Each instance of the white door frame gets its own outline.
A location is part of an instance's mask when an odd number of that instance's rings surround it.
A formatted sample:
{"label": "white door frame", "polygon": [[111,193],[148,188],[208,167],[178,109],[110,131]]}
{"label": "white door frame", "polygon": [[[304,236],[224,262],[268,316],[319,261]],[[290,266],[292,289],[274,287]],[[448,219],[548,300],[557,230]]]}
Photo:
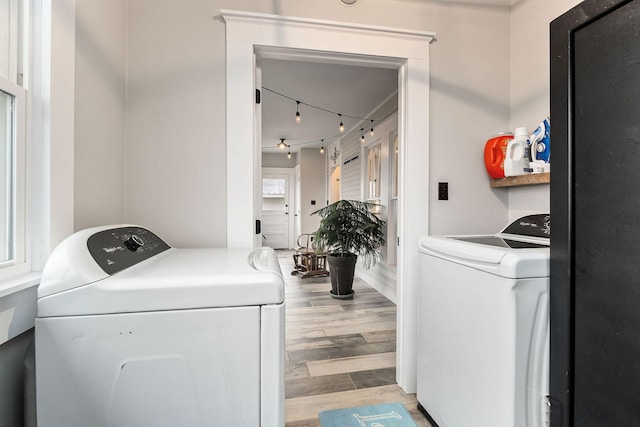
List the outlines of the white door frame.
{"label": "white door frame", "polygon": [[[254,222],[259,216],[259,206],[255,206],[255,176],[261,173],[259,155],[261,142],[248,122],[250,118],[254,119],[255,75],[254,54],[259,53],[264,56],[399,69],[399,77],[399,217],[397,352],[396,379],[401,388],[410,393],[416,392],[416,348],[418,265],[417,243],[420,236],[428,234],[429,144],[429,46],[436,34],[428,32],[248,12],[220,10],[226,23],[227,113],[226,130],[227,146],[227,246],[232,247],[255,246]],[[253,168],[247,167],[247,162],[253,160]]]}

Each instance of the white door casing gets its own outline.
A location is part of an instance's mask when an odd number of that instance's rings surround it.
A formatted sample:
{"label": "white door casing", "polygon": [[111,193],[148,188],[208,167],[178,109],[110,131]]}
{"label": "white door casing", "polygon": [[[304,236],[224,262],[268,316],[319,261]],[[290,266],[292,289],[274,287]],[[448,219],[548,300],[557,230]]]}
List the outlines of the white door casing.
{"label": "white door casing", "polygon": [[301,232],[301,178],[300,165],[296,165],[294,169],[294,189],[295,187],[294,196],[294,234],[296,241]]}
{"label": "white door casing", "polygon": [[[255,134],[255,118],[254,97],[256,87],[254,54],[258,53],[264,57],[320,61],[365,66],[392,68],[399,69],[398,129],[399,139],[399,195],[398,302],[397,333],[397,383],[407,392],[416,392],[416,351],[418,264],[418,238],[428,234],[429,130],[429,45],[435,38],[435,33],[420,31],[237,11],[221,10],[221,14],[226,23],[227,111],[227,247],[254,246],[253,223],[257,216],[255,176],[261,173],[259,162],[252,170],[247,170],[246,159],[256,159],[261,150],[261,141]],[[254,128],[247,126],[247,117],[253,117]]]}
{"label": "white door casing", "polygon": [[[264,244],[262,229],[264,219],[262,216],[263,212],[262,203],[262,192],[261,194],[262,185],[261,172],[253,174],[254,183],[253,202],[253,211],[255,220],[253,223],[254,231],[252,247],[260,247]],[[254,90],[254,112],[253,129],[254,131],[253,140],[261,144],[262,124],[262,104],[257,102]],[[254,68],[254,84],[256,88],[261,88],[262,84],[262,72],[260,56],[253,54]],[[261,150],[256,150],[253,154],[253,169],[260,172],[262,168],[262,159]],[[260,228],[260,233],[257,229]]]}

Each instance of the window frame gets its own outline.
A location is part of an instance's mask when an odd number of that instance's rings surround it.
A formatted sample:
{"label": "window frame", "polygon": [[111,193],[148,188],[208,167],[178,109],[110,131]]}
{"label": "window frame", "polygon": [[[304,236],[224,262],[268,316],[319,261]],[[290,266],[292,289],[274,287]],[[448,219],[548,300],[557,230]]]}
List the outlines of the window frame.
{"label": "window frame", "polygon": [[0,76],[0,89],[14,97],[13,129],[12,166],[13,174],[12,178],[11,201],[12,224],[10,226],[12,230],[12,259],[0,263],[0,280],[12,278],[30,272],[30,265],[28,255],[28,242],[26,224],[27,211],[26,204],[26,91],[20,86]]}

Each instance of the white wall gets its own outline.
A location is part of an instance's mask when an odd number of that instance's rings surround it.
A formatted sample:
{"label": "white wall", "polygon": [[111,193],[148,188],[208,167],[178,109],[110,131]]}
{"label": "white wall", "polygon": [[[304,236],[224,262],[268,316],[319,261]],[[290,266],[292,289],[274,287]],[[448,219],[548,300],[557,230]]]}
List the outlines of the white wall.
{"label": "white wall", "polygon": [[[383,259],[370,269],[364,270],[358,263],[357,275],[392,301],[397,302],[397,270],[395,262],[396,236],[397,225],[394,219],[390,220],[392,202],[392,191],[391,162],[394,152],[391,148],[393,141],[393,136],[398,134],[398,114],[393,114],[376,126],[374,137],[366,133],[364,145],[358,142],[361,146],[361,159],[366,159],[368,149],[377,144],[381,145],[380,155],[381,159],[380,181],[381,183],[379,203],[383,206],[380,212],[380,218],[386,221],[386,244],[380,249],[383,255]],[[364,160],[362,164],[362,174],[364,182],[366,182],[367,166],[368,162]],[[393,250],[394,258],[389,260],[389,249]],[[366,196],[366,184],[365,186],[365,198]]]}
{"label": "white wall", "polygon": [[[431,48],[431,141],[430,184],[431,195],[429,224],[431,234],[454,234],[494,232],[503,226],[507,216],[507,194],[491,190],[483,162],[483,149],[487,138],[508,126],[509,107],[508,102],[509,8],[458,6],[440,7],[434,17],[437,21],[435,28],[438,40]],[[449,201],[437,201],[437,182],[449,182]]]}
{"label": "white wall", "polygon": [[147,225],[174,246],[183,247],[222,246],[226,245],[225,168],[225,46],[224,24],[214,18],[221,6],[231,7],[232,1],[225,2],[192,0],[186,1],[129,0],[127,18],[127,144],[125,154],[125,221]]}
{"label": "white wall", "polygon": [[[513,7],[510,20],[511,24],[510,37],[511,41],[510,52],[510,124],[509,128],[512,132],[516,127],[527,126],[530,132],[550,113],[549,100],[549,23],[558,16],[578,4],[581,0],[522,0]],[[549,212],[549,184],[498,190],[509,192],[509,220],[513,220],[527,213],[534,212]],[[552,173],[554,165],[551,157]],[[553,130],[553,117],[550,124]],[[551,141],[553,147],[553,137]]]}
{"label": "white wall", "polygon": [[344,8],[339,1],[285,0],[275,2],[263,0],[187,0],[183,1],[129,0],[127,19],[127,140],[125,156],[125,221],[146,224],[176,246],[226,245],[225,180],[225,46],[224,23],[214,17],[224,8],[335,20],[438,32],[438,41],[432,47],[431,74],[431,179],[450,181],[451,199],[447,202],[432,201],[430,223],[433,233],[493,231],[504,224],[507,213],[506,194],[490,191],[483,167],[482,150],[487,136],[508,126],[508,39],[509,9],[407,0],[372,0]]}
{"label": "white wall", "polygon": [[286,152],[282,152],[280,153],[262,153],[262,167],[293,168],[297,165],[297,153],[292,153],[291,159],[288,158]]}
{"label": "white wall", "polygon": [[76,12],[75,115],[75,214],[74,229],[78,230],[97,225],[120,223],[124,222],[124,164],[126,96],[126,0],[86,0],[77,2]]}
{"label": "white wall", "polygon": [[[117,157],[120,143],[116,108],[121,99],[119,90],[107,98],[109,105],[83,110],[93,94],[85,89],[92,79],[101,83],[99,94],[103,100],[109,83],[117,82],[121,39],[126,34],[127,93],[126,108],[126,144],[121,165],[113,164],[114,168],[124,167],[123,197],[124,221],[145,224],[177,246],[222,246],[226,244],[225,181],[225,108],[224,23],[214,17],[224,8],[436,31],[439,40],[431,47],[431,149],[430,174],[431,196],[429,220],[431,233],[493,232],[505,224],[510,211],[548,208],[548,186],[490,190],[482,159],[483,144],[492,133],[512,129],[520,123],[533,126],[548,113],[548,21],[579,2],[575,0],[521,0],[510,13],[508,8],[400,0],[372,0],[344,8],[339,2],[242,0],[174,1],[134,0],[108,1],[79,2],[78,31],[88,31],[89,40],[78,40],[78,94],[76,132],[84,145],[76,145],[76,228],[97,223],[118,221],[117,183],[105,184],[106,164],[94,161],[96,151],[110,159]],[[106,136],[90,139],[103,112],[114,125]],[[438,181],[450,182],[450,201],[438,201],[436,188]],[[115,23],[114,15],[125,1],[127,18]],[[86,49],[96,41],[102,53],[91,55]],[[97,10],[108,12],[104,25],[96,21]],[[84,20],[95,25],[85,27]],[[532,63],[540,72],[532,72]]]}

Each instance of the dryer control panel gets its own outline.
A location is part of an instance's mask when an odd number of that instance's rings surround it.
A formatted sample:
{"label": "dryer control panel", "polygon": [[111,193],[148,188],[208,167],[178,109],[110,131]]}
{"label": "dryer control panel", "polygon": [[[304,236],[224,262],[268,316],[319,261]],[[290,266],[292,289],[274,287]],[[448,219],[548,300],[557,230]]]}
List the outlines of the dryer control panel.
{"label": "dryer control panel", "polygon": [[170,246],[152,232],[142,227],[119,227],[96,232],[87,239],[87,245],[89,252],[95,261],[105,273],[111,275],[123,270],[160,253],[171,248]]}

